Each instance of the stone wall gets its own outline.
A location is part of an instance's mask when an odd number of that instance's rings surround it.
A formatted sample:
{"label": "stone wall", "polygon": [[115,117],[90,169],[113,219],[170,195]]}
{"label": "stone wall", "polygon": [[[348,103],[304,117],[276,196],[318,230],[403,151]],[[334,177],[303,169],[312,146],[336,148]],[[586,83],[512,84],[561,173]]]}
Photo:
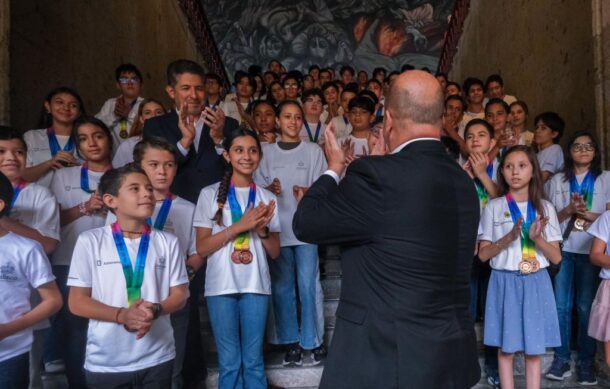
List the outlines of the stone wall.
{"label": "stone wall", "polygon": [[[144,96],[156,97],[169,104],[164,88],[166,84],[165,69],[168,63],[179,58],[193,59],[202,62],[184,16],[177,1],[159,0],[92,0],[32,1],[11,0],[11,72],[11,109],[12,125],[25,131],[36,125],[44,96],[52,88],[62,85],[72,86],[81,93],[88,113],[95,114],[107,98],[117,95],[114,77],[114,70],[118,64],[125,62],[135,63],[141,70],[144,78]],[[3,83],[0,79],[0,93]]]}
{"label": "stone wall", "polygon": [[9,49],[10,15],[10,0],[0,0],[0,124],[8,124],[10,119],[10,99],[9,95],[10,91],[9,64]]}
{"label": "stone wall", "polygon": [[566,119],[566,133],[582,129],[594,130],[596,122],[592,28],[592,0],[523,0],[501,1],[471,0],[471,8],[465,23],[458,51],[454,59],[450,78],[460,82],[470,75],[484,79],[492,73],[500,73],[505,81],[507,93],[512,94],[527,102],[530,108],[530,127],[533,128],[533,117],[538,113],[549,110],[556,111]]}

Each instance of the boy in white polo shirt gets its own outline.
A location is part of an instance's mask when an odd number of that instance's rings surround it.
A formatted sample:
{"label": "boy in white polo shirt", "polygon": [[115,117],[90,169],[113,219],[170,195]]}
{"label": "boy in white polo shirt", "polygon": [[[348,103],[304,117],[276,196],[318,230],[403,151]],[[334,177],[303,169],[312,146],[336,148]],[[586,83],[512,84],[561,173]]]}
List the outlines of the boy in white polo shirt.
{"label": "boy in white polo shirt", "polygon": [[71,287],[69,295],[69,308],[75,314],[89,319],[85,365],[87,385],[96,388],[127,387],[166,388],[171,386],[172,369],[175,352],[173,333],[169,315],[183,307],[186,301],[188,280],[184,263],[184,254],[175,235],[152,228],[145,221],[151,217],[155,206],[152,186],[146,174],[138,167],[128,165],[118,169],[108,170],[101,179],[98,190],[102,195],[104,203],[117,217],[117,222],[109,226],[93,229],[81,234],[74,250],[68,282]]}
{"label": "boy in white polo shirt", "polygon": [[[29,383],[29,352],[33,341],[32,326],[48,317],[59,310],[62,304],[61,296],[55,283],[49,262],[40,244],[33,240],[25,238],[7,230],[0,226],[0,245],[3,249],[0,258],[0,324],[0,388],[27,388]],[[0,219],[6,217],[11,203],[14,197],[14,192],[10,181],[4,174],[0,173]],[[31,288],[37,289],[41,297],[41,303],[32,309],[30,303]]]}

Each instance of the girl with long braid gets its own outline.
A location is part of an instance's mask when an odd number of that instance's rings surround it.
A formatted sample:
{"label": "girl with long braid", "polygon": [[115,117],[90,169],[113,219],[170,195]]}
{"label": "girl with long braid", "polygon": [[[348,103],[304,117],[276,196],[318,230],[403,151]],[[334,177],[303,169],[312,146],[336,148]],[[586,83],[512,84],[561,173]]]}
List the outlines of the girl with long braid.
{"label": "girl with long braid", "polygon": [[263,358],[263,343],[271,286],[267,257],[276,258],[280,255],[279,235],[280,229],[279,218],[276,211],[276,198],[271,192],[255,184],[252,176],[258,166],[262,156],[260,143],[255,132],[241,128],[235,130],[224,142],[223,156],[229,165],[222,181],[204,188],[200,193],[194,218],[197,252],[202,256],[208,256],[205,285],[205,293],[213,332],[218,350],[219,366],[219,388],[267,388]]}

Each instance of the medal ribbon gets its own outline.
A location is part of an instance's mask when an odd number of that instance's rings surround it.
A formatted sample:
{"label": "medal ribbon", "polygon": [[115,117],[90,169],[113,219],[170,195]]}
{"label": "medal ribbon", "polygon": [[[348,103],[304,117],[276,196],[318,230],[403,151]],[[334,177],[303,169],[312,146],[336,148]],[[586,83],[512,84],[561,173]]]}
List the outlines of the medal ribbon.
{"label": "medal ribbon", "polygon": [[593,198],[594,190],[595,178],[591,172],[589,171],[584,178],[581,184],[578,184],[575,176],[570,179],[570,193],[577,193],[584,198],[587,209],[591,210]]}
{"label": "medal ribbon", "polygon": [[[120,136],[123,138],[127,138],[129,134],[128,127],[128,118],[121,118],[119,121],[120,132]],[[137,98],[130,103],[131,109],[133,109],[133,108],[137,102]],[[125,134],[124,136],[122,135]]]}
{"label": "medal ribbon", "polygon": [[[80,181],[81,189],[87,193],[91,194],[92,193],[96,192],[96,190],[91,190],[89,186],[89,184],[88,163],[86,161],[81,167],[80,177]],[[109,164],[106,169],[107,170],[111,169],[113,167]]]}
{"label": "medal ribbon", "polygon": [[384,107],[382,106],[380,106],[377,110],[375,114],[375,117],[378,118],[383,118],[383,113]]}
{"label": "medal ribbon", "polygon": [[345,125],[348,125],[349,122],[347,116],[345,115],[343,115],[343,120]]}
{"label": "medal ribbon", "polygon": [[119,255],[125,278],[127,290],[128,303],[129,307],[141,297],[141,290],[149,245],[150,239],[150,234],[151,230],[148,224],[143,227],[143,231],[138,249],[135,266],[135,271],[133,270],[131,260],[124,240],[124,236],[117,221],[112,226],[112,233],[117,250]]}
{"label": "medal ribbon", "polygon": [[10,205],[9,210],[12,209],[21,191],[27,186],[27,182],[25,180],[21,179],[20,180],[17,185],[13,188],[13,197]]}
{"label": "medal ribbon", "polygon": [[[46,130],[49,143],[51,154],[53,158],[60,150],[60,147],[54,129],[51,127]],[[74,141],[71,136],[68,141],[64,146],[63,151],[67,151],[70,152],[74,150]]]}
{"label": "medal ribbon", "polygon": [[[235,186],[233,180],[231,180],[227,197],[229,202],[231,213],[232,224],[237,223],[243,216],[243,212],[236,198]],[[250,246],[249,247],[250,236],[248,231],[246,231],[237,236],[234,241],[234,250],[248,250]],[[246,211],[250,206],[254,206],[256,195],[256,185],[253,181],[250,185],[249,191],[248,202],[246,206]]]}
{"label": "medal ribbon", "polygon": [[[477,178],[474,179],[474,180],[477,193],[478,196],[483,208],[488,204],[489,198],[488,194],[484,186],[481,181]],[[487,174],[490,178],[491,179],[493,175],[493,161],[490,161],[487,167]]]}
{"label": "medal ribbon", "polygon": [[316,130],[315,137],[312,136],[312,133],[308,123],[305,121],[304,120],[304,125],[308,134],[308,136],[311,142],[317,143],[321,128],[321,121],[318,121],[317,127]]}
{"label": "medal ribbon", "polygon": [[[172,193],[169,193],[164,200],[158,213],[154,223],[154,229],[160,230],[164,230],[164,227],[173,201],[175,197]],[[151,218],[147,218],[147,224],[151,225],[153,224]]]}
{"label": "medal ribbon", "polygon": [[[522,259],[526,261],[532,261],[536,260],[535,243],[530,239],[529,234],[530,228],[536,217],[536,212],[532,202],[528,200],[527,209],[527,217],[523,219],[521,234]],[[522,216],[521,212],[516,202],[510,193],[506,193],[506,198],[513,223],[516,223]]]}

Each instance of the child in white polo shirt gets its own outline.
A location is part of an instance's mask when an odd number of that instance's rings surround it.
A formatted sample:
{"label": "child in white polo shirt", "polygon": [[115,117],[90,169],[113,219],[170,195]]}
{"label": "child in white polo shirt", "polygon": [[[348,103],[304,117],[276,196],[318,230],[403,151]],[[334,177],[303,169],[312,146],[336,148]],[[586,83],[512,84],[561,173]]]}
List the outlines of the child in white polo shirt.
{"label": "child in white polo shirt", "polygon": [[104,203],[117,217],[117,222],[111,225],[90,230],[80,235],[75,246],[68,279],[70,310],[75,314],[89,319],[85,365],[87,385],[98,388],[127,386],[167,388],[171,385],[172,370],[175,353],[174,340],[169,315],[183,307],[186,301],[188,280],[184,263],[184,255],[176,236],[153,228],[145,222],[152,216],[155,204],[152,186],[145,172],[131,164],[121,168],[110,170],[102,176],[98,189]]}
{"label": "child in white polo shirt", "polygon": [[[33,341],[32,330],[33,325],[47,318],[61,308],[62,303],[61,296],[55,283],[48,260],[40,244],[33,240],[27,239],[0,226],[0,245],[3,249],[0,258],[0,324],[0,388],[27,388],[29,383],[29,352]],[[6,217],[11,203],[14,197],[14,192],[10,181],[4,174],[0,173],[0,219]],[[36,288],[41,297],[41,302],[33,310],[30,305],[30,298],[31,288]]]}

